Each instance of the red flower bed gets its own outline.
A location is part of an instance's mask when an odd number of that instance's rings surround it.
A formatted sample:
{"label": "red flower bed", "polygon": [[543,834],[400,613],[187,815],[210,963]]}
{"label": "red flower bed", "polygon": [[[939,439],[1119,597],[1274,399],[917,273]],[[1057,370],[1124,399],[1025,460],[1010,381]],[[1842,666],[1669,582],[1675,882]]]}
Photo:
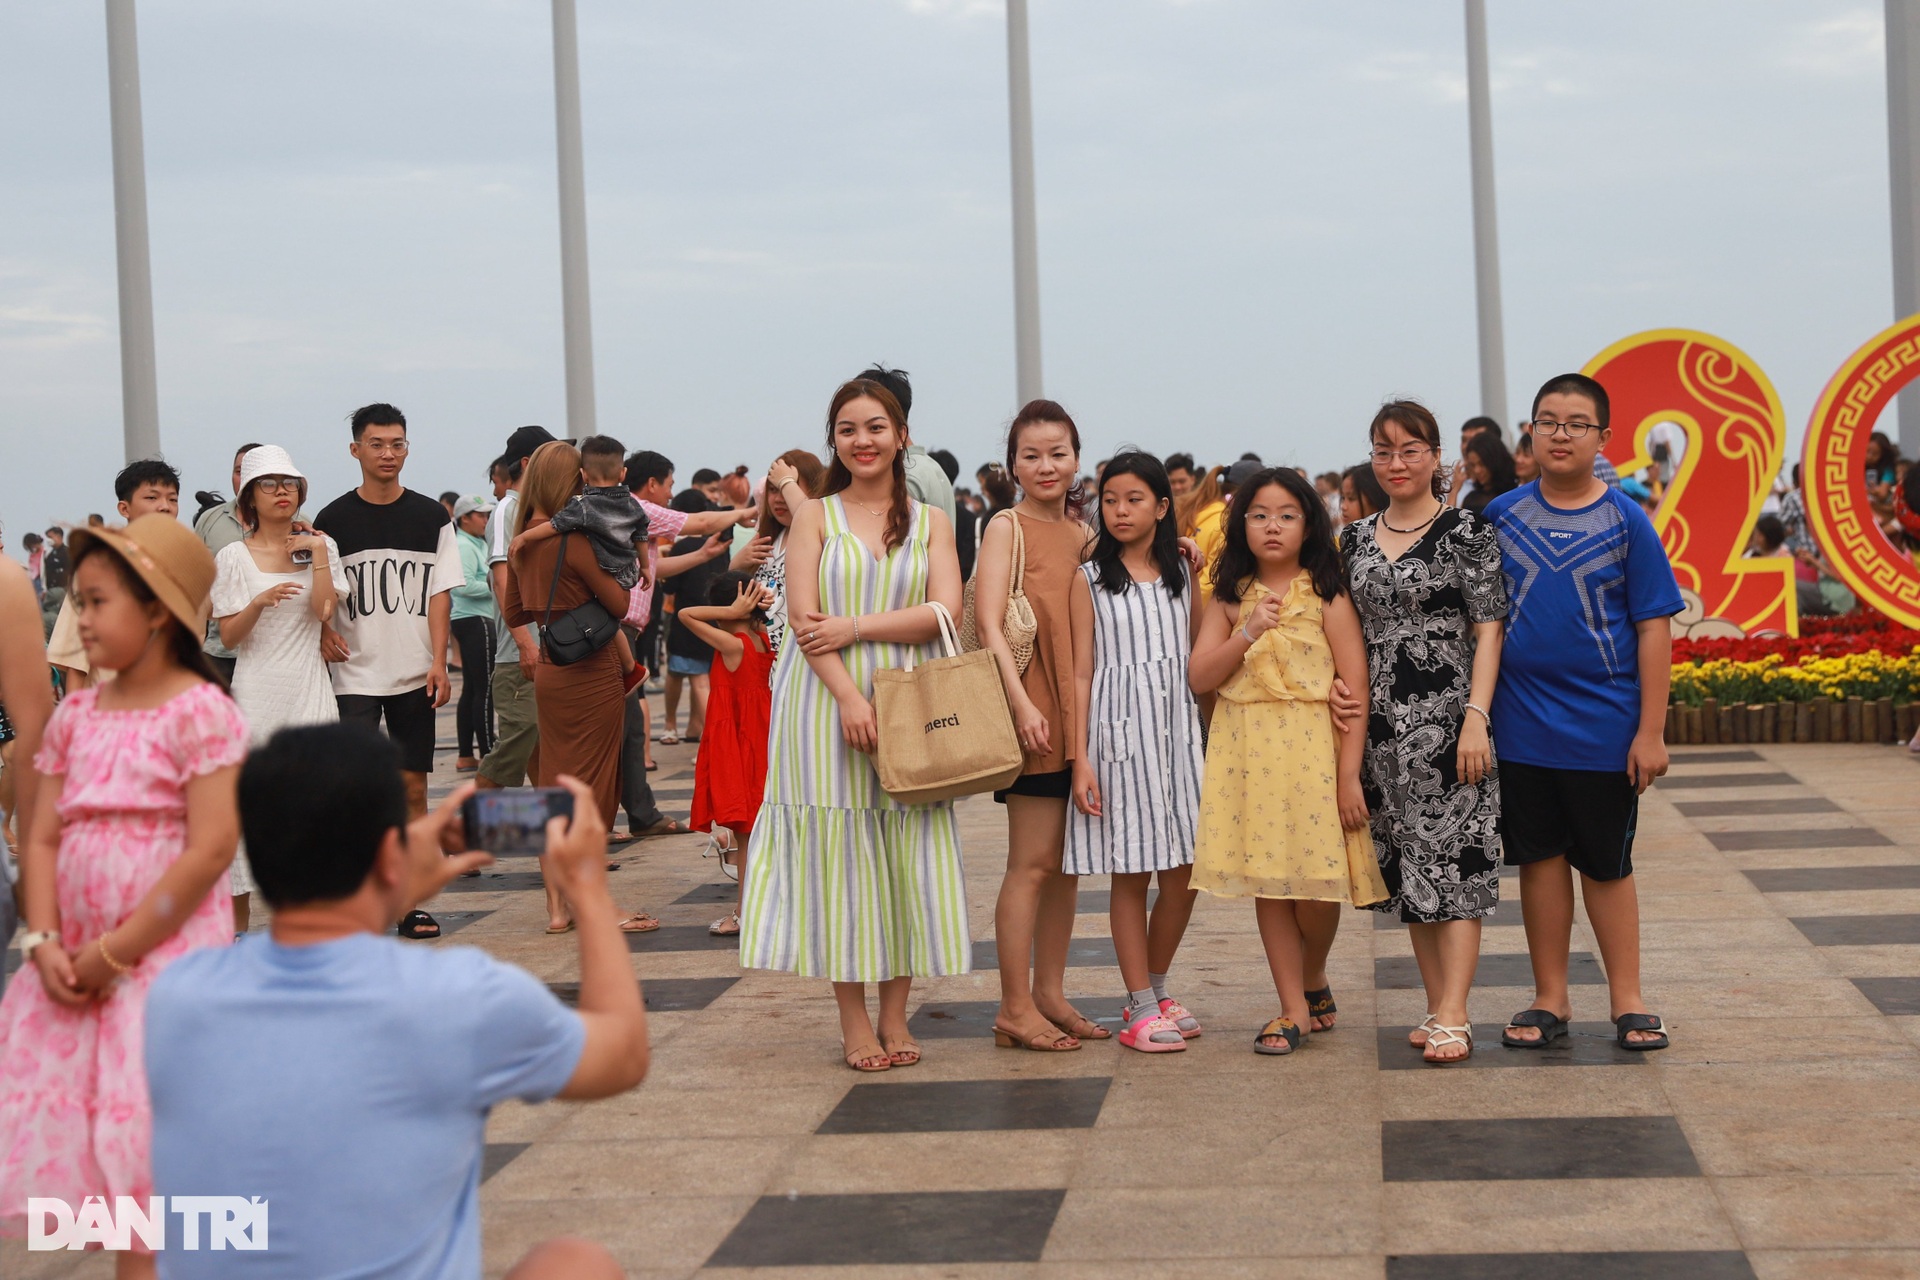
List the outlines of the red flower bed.
{"label": "red flower bed", "polygon": [[1876,612],[1864,609],[1838,618],[1802,618],[1800,637],[1766,635],[1737,639],[1674,640],[1673,657],[1674,662],[1701,662],[1717,659],[1751,662],[1771,654],[1780,654],[1786,665],[1797,665],[1803,658],[1840,656],[1876,651],[1903,657],[1920,644],[1920,632],[1902,626]]}

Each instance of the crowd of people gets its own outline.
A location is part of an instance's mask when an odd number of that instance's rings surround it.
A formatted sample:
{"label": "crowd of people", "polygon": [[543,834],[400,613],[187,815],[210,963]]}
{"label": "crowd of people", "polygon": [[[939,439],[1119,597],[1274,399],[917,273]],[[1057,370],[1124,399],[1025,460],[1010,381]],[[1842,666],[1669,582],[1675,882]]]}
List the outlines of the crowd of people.
{"label": "crowd of people", "polygon": [[[1569,944],[1577,883],[1602,956],[1618,1044],[1663,1049],[1670,1036],[1641,993],[1632,854],[1640,793],[1663,773],[1671,630],[1682,597],[1646,508],[1672,473],[1618,477],[1602,453],[1611,432],[1606,389],[1578,373],[1545,382],[1511,451],[1492,419],[1467,422],[1454,459],[1430,410],[1394,399],[1366,425],[1367,461],[1316,477],[1248,455],[1220,467],[1129,449],[1087,467],[1077,424],[1058,402],[1027,403],[970,491],[953,456],[915,441],[907,375],[875,366],[836,389],[818,445],[676,486],[673,461],[600,434],[573,442],[521,426],[487,468],[491,492],[431,498],[402,484],[410,437],[400,409],[371,403],[349,418],[361,483],[308,516],[308,481],[285,446],[250,442],[234,453],[230,500],[206,492],[190,526],[179,518],[180,477],[163,461],[134,462],[115,481],[120,525],[49,530],[28,573],[0,561],[0,700],[7,713],[27,971],[0,998],[0,1231],[21,1232],[27,1197],[268,1194],[278,1275],[479,1274],[478,1185],[485,1111],[503,1098],[605,1097],[645,1076],[646,1019],[623,937],[660,921],[612,903],[603,860],[610,843],[704,830],[738,875],[740,901],[710,931],[739,938],[740,964],[830,982],[844,1062],[859,1073],[912,1068],[924,1054],[907,1023],[913,980],[968,972],[974,948],[954,804],[901,802],[879,784],[875,674],[937,656],[945,618],[966,618],[999,675],[1023,765],[1001,789],[1008,850],[993,915],[1001,995],[992,1035],[1006,1049],[1066,1053],[1109,1038],[1139,1053],[1177,1053],[1202,1032],[1205,1001],[1173,994],[1177,955],[1199,893],[1251,900],[1279,1011],[1250,1035],[1254,1053],[1288,1057],[1339,1025],[1326,963],[1347,907],[1391,914],[1409,928],[1428,1008],[1407,1049],[1440,1066],[1478,1051],[1467,1009],[1484,923],[1501,902],[1500,864],[1516,864],[1536,992],[1497,1037],[1520,1052],[1553,1044],[1570,1029]],[[545,932],[578,935],[578,1009],[481,952],[407,947],[440,931],[423,903],[488,857],[466,847],[459,806],[480,788],[565,787],[574,815],[548,824]],[[1108,875],[1122,1014],[1112,1030],[1064,992],[1079,876]],[[661,681],[664,741],[698,743],[690,825],[662,814],[653,794],[651,681]],[[596,1245],[558,1240],[525,1258],[515,1276],[618,1274]],[[436,716],[458,683],[456,791],[429,813]],[[220,1253],[167,1253],[165,1275],[228,1275]],[[121,1275],[152,1274],[153,1256],[121,1252]],[[247,932],[256,894],[272,921]]]}

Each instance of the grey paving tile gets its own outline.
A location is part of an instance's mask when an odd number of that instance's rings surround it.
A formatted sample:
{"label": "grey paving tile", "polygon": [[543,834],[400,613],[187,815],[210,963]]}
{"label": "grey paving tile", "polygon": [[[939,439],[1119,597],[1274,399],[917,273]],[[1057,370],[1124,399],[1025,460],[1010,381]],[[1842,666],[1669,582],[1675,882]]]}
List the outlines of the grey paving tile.
{"label": "grey paving tile", "polygon": [[[643,1005],[650,1012],[670,1012],[703,1010],[739,981],[737,976],[700,978],[652,978],[642,981]],[[577,1006],[580,984],[576,982],[547,983],[550,991],[569,1006]]]}
{"label": "grey paving tile", "polygon": [[1676,751],[1670,754],[1671,763],[1675,766],[1694,764],[1762,763],[1766,758],[1754,751],[1741,749],[1722,750]]}
{"label": "grey paving tile", "polygon": [[[1475,979],[1476,987],[1533,987],[1534,981],[1528,955],[1524,953],[1483,953],[1479,959]],[[1375,958],[1375,988],[1383,990],[1416,990],[1422,987],[1416,960],[1411,956]],[[1570,954],[1569,979],[1570,985],[1605,985],[1604,976],[1595,957],[1589,952],[1575,951]]]}
{"label": "grey paving tile", "polygon": [[[909,1020],[909,1030],[918,1039],[960,1039],[989,1037],[999,1008],[998,1000],[928,1002],[920,1006]],[[1095,1022],[1117,1031],[1123,1021],[1113,1007],[1119,1003],[1111,993],[1085,995],[1069,992],[1069,997],[1084,1016]]]}
{"label": "grey paving tile", "polygon": [[625,935],[630,952],[739,951],[739,936],[716,936],[709,934],[706,924],[696,925],[663,925],[660,929],[647,933],[629,933]]}
{"label": "grey paving tile", "polygon": [[1840,806],[1823,797],[1811,796],[1675,802],[1675,808],[1685,817],[1725,817],[1789,815],[1815,813],[1841,812]]}
{"label": "grey paving tile", "polygon": [[1883,1014],[1891,1016],[1920,1016],[1920,977],[1903,977],[1855,978],[1852,983]]}
{"label": "grey paving tile", "polygon": [[1780,786],[1799,785],[1798,780],[1786,772],[1763,772],[1765,773],[1669,775],[1658,780],[1655,785],[1662,791],[1693,789]]}
{"label": "grey paving tile", "polygon": [[[1117,966],[1117,960],[1110,937],[1075,937],[1070,944],[1067,962],[1069,967],[1092,966]],[[998,970],[997,943],[991,939],[973,942],[972,962],[974,970]]]}
{"label": "grey paving tile", "polygon": [[1892,845],[1892,841],[1872,828],[1856,826],[1834,828],[1713,831],[1704,833],[1717,850],[1724,852],[1739,852],[1790,849],[1809,849],[1883,847]]}
{"label": "grey paving tile", "polygon": [[538,870],[518,871],[499,871],[487,870],[477,877],[458,877],[443,888],[442,893],[499,892],[511,891],[536,890],[543,888],[543,878]]}
{"label": "grey paving tile", "polygon": [[1053,1079],[1020,1079],[867,1083],[853,1085],[815,1132],[821,1134],[916,1133],[998,1130],[1080,1129],[1094,1126],[1112,1080],[1103,1076]]}
{"label": "grey paving tile", "polygon": [[533,1144],[525,1142],[496,1142],[484,1144],[483,1153],[482,1180],[483,1184],[503,1169]]}
{"label": "grey paving tile", "polygon": [[[1474,1050],[1466,1059],[1447,1064],[1447,1068],[1514,1068],[1567,1066],[1633,1066],[1645,1064],[1650,1055],[1643,1051],[1628,1051],[1617,1046],[1613,1025],[1602,1022],[1575,1022],[1570,1035],[1539,1049],[1517,1049],[1503,1045],[1500,1040],[1501,1026],[1476,1026]],[[1411,1026],[1377,1028],[1378,1065],[1381,1070],[1440,1069],[1424,1060],[1421,1051],[1406,1043]]]}
{"label": "grey paving tile", "polygon": [[1038,1262],[1066,1191],[1029,1189],[1012,1191],[934,1192],[848,1195],[766,1196],[758,1200],[706,1262],[709,1267],[913,1265]]}
{"label": "grey paving tile", "polygon": [[1476,1120],[1383,1120],[1381,1140],[1383,1179],[1388,1182],[1425,1181],[1482,1181],[1699,1177],[1699,1166],[1676,1120],[1668,1115]]}
{"label": "grey paving tile", "polygon": [[1386,1280],[1535,1280],[1544,1275],[1560,1280],[1754,1280],[1755,1273],[1742,1251],[1640,1251],[1636,1252],[1590,1252],[1398,1255],[1386,1259]]}
{"label": "grey paving tile", "polygon": [[731,905],[737,900],[739,892],[738,887],[733,881],[723,883],[703,884],[673,900],[673,905]]}
{"label": "grey paving tile", "polygon": [[1744,871],[1745,876],[1762,892],[1819,892],[1828,891],[1920,889],[1920,864],[1821,868],[1792,868]]}
{"label": "grey paving tile", "polygon": [[1815,946],[1859,946],[1920,944],[1920,914],[1886,914],[1880,915],[1794,917],[1789,920]]}
{"label": "grey paving tile", "polygon": [[440,937],[444,938],[460,931],[468,926],[489,915],[493,914],[492,910],[461,911],[436,910],[430,912],[439,924],[441,930]]}

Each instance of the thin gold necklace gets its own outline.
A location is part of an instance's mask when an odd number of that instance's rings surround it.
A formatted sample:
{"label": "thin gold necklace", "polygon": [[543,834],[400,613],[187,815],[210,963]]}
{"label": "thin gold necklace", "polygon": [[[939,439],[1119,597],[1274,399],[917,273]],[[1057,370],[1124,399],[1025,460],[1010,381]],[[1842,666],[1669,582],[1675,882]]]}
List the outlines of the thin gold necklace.
{"label": "thin gold necklace", "polygon": [[851,499],[849,496],[849,500],[853,502],[871,515],[877,518],[884,518],[888,513],[886,509],[876,509],[872,506],[858,499]]}

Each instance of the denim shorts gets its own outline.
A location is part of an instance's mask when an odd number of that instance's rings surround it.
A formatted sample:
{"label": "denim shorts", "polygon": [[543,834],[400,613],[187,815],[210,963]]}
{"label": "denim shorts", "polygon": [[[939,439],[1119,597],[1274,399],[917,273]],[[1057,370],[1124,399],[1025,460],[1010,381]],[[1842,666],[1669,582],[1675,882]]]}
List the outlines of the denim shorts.
{"label": "denim shorts", "polygon": [[672,674],[684,677],[704,676],[709,674],[712,658],[699,658],[669,655],[667,662],[667,671]]}

